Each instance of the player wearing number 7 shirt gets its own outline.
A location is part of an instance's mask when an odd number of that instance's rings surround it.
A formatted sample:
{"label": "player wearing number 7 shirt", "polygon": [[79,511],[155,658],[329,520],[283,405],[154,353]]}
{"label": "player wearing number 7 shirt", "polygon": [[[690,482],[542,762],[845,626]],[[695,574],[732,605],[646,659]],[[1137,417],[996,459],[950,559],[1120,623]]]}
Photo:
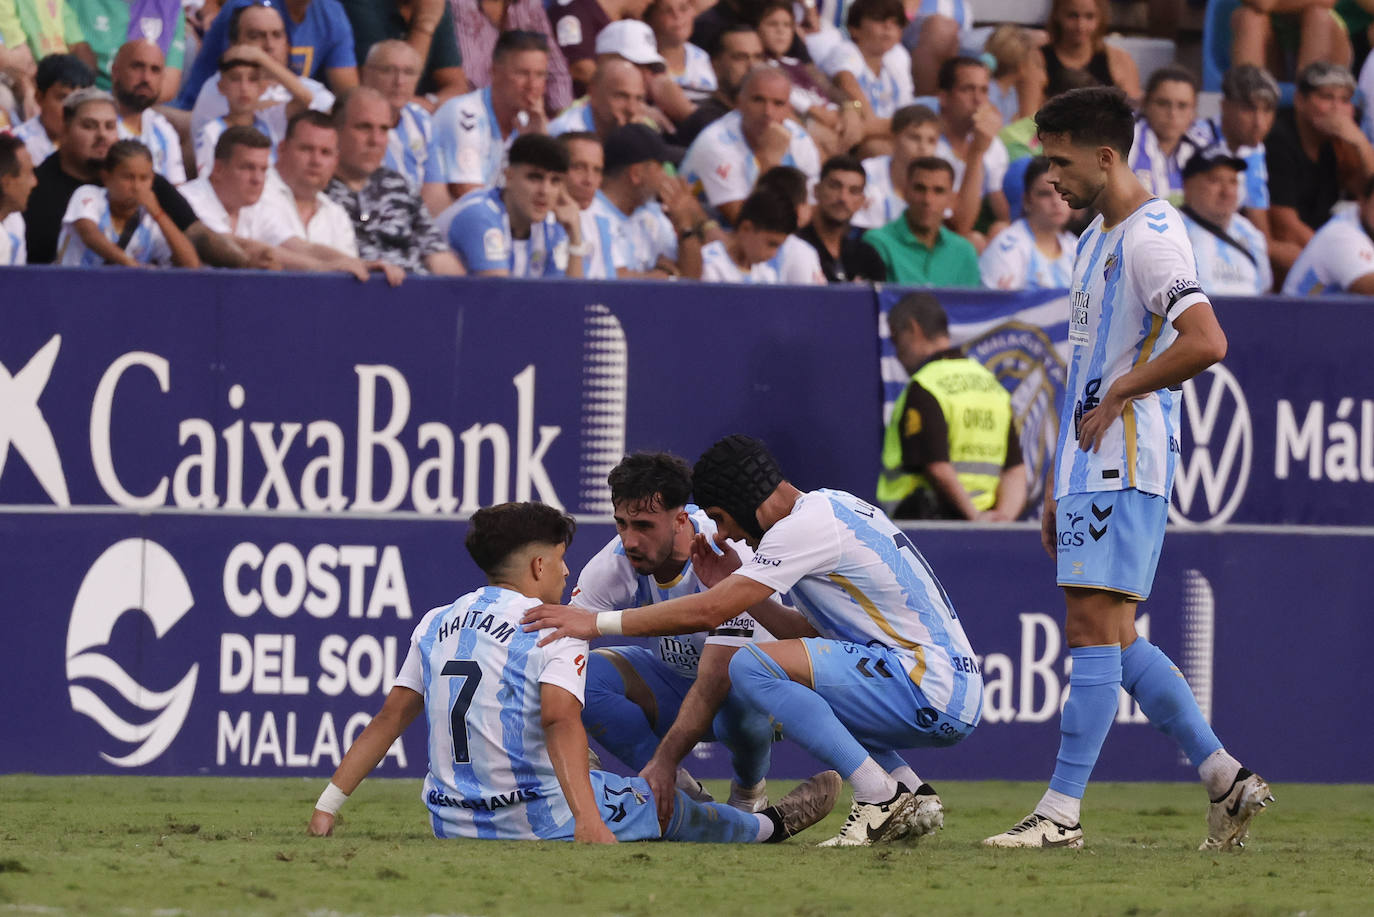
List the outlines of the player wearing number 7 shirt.
{"label": "player wearing number 7 shirt", "polygon": [[422,794],[436,837],[516,840],[574,840],[593,843],[654,839],[746,843],[781,841],[824,817],[833,807],[843,782],[833,770],[819,773],[758,814],[722,805],[696,802],[676,791],[660,804],[645,781],[589,769],[587,738],[580,719],[588,644],[577,639],[542,640],[520,628],[521,613],[543,601],[559,601],[569,574],[563,557],[574,530],[573,520],[555,508],[535,503],[510,503],[477,511],[471,521],[465,547],[488,578],[488,584],[426,614],[413,633],[409,653],[382,709],[348,750],[315,807],[308,829],[312,835],[330,835],[338,809],[421,711],[428,718],[428,769]]}
{"label": "player wearing number 7 shirt", "polygon": [[821,846],[861,846],[930,833],[944,824],[940,798],[898,753],[899,749],[951,746],[966,737],[980,721],[984,686],[975,656],[950,601],[923,557],[880,509],[837,489],[803,492],[784,479],[776,461],[759,440],[737,434],[720,440],[702,455],[692,472],[695,501],[718,526],[717,543],[742,539],[756,552],[746,564],[731,549],[717,555],[698,533],[691,563],[708,590],[642,608],[592,614],[577,608],[543,605],[525,614],[526,630],[553,628],[543,641],[613,634],[647,636],[708,631],[785,591],[802,613],[785,620],[773,613],[765,623],[778,641],[743,646],[729,664],[731,691],[770,716],[783,733],[850,780],[855,803],[840,833]]}

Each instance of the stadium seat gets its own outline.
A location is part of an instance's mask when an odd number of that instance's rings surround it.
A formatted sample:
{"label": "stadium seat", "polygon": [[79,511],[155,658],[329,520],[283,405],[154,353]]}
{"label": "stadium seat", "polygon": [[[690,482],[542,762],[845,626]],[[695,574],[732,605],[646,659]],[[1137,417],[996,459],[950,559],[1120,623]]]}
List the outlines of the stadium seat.
{"label": "stadium seat", "polygon": [[976,23],[985,24],[1014,23],[1034,27],[1043,27],[1047,20],[1051,4],[1050,0],[977,0],[975,11]]}
{"label": "stadium seat", "polygon": [[1141,36],[1125,36],[1118,34],[1111,34],[1105,39],[1107,43],[1126,51],[1136,63],[1142,87],[1146,84],[1154,71],[1162,67],[1173,65],[1176,59],[1176,46],[1174,40]]}

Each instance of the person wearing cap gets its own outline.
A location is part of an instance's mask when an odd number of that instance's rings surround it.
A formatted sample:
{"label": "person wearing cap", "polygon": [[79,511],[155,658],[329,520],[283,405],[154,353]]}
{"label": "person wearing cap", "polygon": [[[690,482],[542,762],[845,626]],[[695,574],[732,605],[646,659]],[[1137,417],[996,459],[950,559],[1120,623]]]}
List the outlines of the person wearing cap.
{"label": "person wearing cap", "polygon": [[[109,93],[90,87],[72,92],[63,102],[64,133],[59,150],[36,168],[37,185],[30,196],[25,214],[28,263],[51,263],[55,259],[58,239],[70,198],[83,184],[101,185],[100,167],[117,136],[117,109],[115,99]],[[252,260],[248,253],[226,236],[212,231],[201,222],[189,203],[163,176],[154,173],[152,189],[159,205],[195,245],[202,260],[212,265],[238,267],[267,267],[272,265]]]}
{"label": "person wearing cap", "polygon": [[1292,110],[1281,110],[1266,141],[1266,160],[1269,176],[1271,237],[1304,247],[1330,216],[1334,205],[1347,193],[1354,194],[1374,172],[1374,147],[1360,130],[1354,118],[1352,98],[1356,83],[1348,70],[1340,65],[1319,61],[1306,66],[1300,74]]}
{"label": "person wearing cap", "polygon": [[605,170],[602,184],[590,208],[604,244],[608,246],[615,272],[612,276],[664,278],[678,274],[678,233],[656,199],[665,178],[663,164],[670,159],[669,150],[657,133],[641,124],[629,124],[614,130],[605,144]]}
{"label": "person wearing cap", "polygon": [[589,131],[598,135],[604,142],[616,128],[640,119],[644,114],[647,97],[647,85],[639,66],[617,56],[609,55],[598,59],[586,96],[576,101],[549,123],[548,132],[553,136],[572,131]]}
{"label": "person wearing cap", "polygon": [[502,187],[471,191],[437,218],[436,223],[469,273],[481,276],[536,278],[541,277],[583,277],[583,260],[591,248],[583,241],[578,207],[563,186],[569,163],[567,151],[551,136],[525,133],[512,142]]}
{"label": "person wearing cap", "polygon": [[1276,79],[1264,69],[1249,65],[1238,65],[1228,70],[1223,80],[1219,118],[1198,119],[1188,131],[1187,139],[1196,150],[1214,150],[1242,159],[1246,165],[1240,188],[1239,208],[1246,218],[1267,236],[1271,261],[1285,268],[1291,265],[1300,250],[1299,246],[1272,239],[1269,216],[1270,196],[1265,143],[1265,138],[1273,127],[1280,95]]}
{"label": "person wearing cap", "polygon": [[551,8],[554,32],[558,44],[568,62],[573,81],[574,95],[580,95],[585,92],[595,70],[596,58],[603,51],[596,45],[603,30],[619,21],[642,20],[649,5],[649,0],[564,0]]}
{"label": "person wearing cap", "polygon": [[1341,292],[1374,297],[1374,178],[1369,178],[1362,189],[1357,209],[1343,209],[1329,220],[1312,238],[1288,274],[1282,289],[1283,294],[1302,296]]}
{"label": "person wearing cap", "polygon": [[804,128],[789,118],[791,82],[780,70],[762,65],[750,71],[741,84],[736,109],[705,127],[692,143],[683,159],[681,171],[688,182],[698,187],[707,205],[731,224],[736,223],[743,202],[753,188],[759,175],[776,165],[797,166],[812,184],[819,178],[820,156],[818,148]]}
{"label": "person wearing cap", "polygon": [[518,134],[543,131],[544,101],[549,64],[546,38],[538,32],[513,30],[501,33],[492,54],[490,85],[447,101],[433,115],[433,130],[435,169],[425,177],[422,195],[430,212],[437,214],[472,190],[494,185],[501,173],[507,150]]}
{"label": "person wearing cap", "polygon": [[1001,290],[1049,289],[1066,290],[1071,286],[1077,238],[1066,230],[1073,212],[1048,179],[1050,162],[1043,157],[1034,157],[1026,169],[1021,203],[1022,215],[991,240],[978,259],[984,287]]}
{"label": "person wearing cap", "polygon": [[1238,212],[1242,174],[1248,169],[1246,161],[1220,148],[1195,153],[1183,167],[1184,201],[1181,211],[1196,260],[1198,281],[1204,292],[1210,295],[1261,295],[1271,291],[1273,283],[1266,238],[1258,228]]}
{"label": "person wearing cap", "polygon": [[[545,604],[527,611],[522,621],[525,631],[554,628],[545,638],[677,634],[717,627],[746,610],[778,640],[745,646],[733,655],[729,669],[730,689],[770,717],[781,732],[840,773],[854,788],[854,804],[839,834],[820,846],[865,846],[933,833],[945,822],[941,798],[897,752],[901,749],[950,747],[975,730],[982,712],[983,682],[979,664],[952,603],[917,547],[879,508],[851,494],[830,488],[803,492],[788,482],[766,445],[750,436],[732,435],[717,442],[700,457],[693,469],[693,500],[718,527],[715,539],[697,534],[690,562],[707,590],[634,609],[591,613],[574,607]],[[744,540],[756,554],[744,564],[725,539]],[[770,601],[774,593],[789,593],[801,614]],[[674,778],[671,765],[645,776],[660,785]]]}
{"label": "person wearing cap", "polygon": [[645,83],[648,101],[644,114],[663,131],[672,133],[676,125],[691,115],[696,107],[684,88],[667,72],[667,61],[659,52],[656,35],[647,23],[632,19],[625,19],[610,24],[598,35],[595,43],[596,59],[598,63],[610,56],[627,60],[639,67]]}

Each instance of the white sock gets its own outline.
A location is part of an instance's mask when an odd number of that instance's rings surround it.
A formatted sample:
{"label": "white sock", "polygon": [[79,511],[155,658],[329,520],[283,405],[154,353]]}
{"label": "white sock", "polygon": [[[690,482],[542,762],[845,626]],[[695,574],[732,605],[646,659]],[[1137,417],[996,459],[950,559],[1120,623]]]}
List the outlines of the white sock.
{"label": "white sock", "polygon": [[854,793],[854,800],[867,803],[884,803],[892,799],[897,794],[897,781],[870,756],[865,758],[861,764],[849,777]]}
{"label": "white sock", "polygon": [[922,784],[922,780],[909,765],[904,765],[891,771],[891,776],[898,782],[904,785],[914,793]]}
{"label": "white sock", "polygon": [[1034,813],[1048,818],[1065,827],[1074,827],[1080,823],[1081,800],[1048,788],[1042,799],[1035,809]]}
{"label": "white sock", "polygon": [[755,843],[762,843],[768,841],[772,836],[775,830],[774,824],[770,818],[761,813],[753,813],[758,822],[757,832]]}
{"label": "white sock", "polygon": [[1229,791],[1241,766],[1239,762],[1235,759],[1223,748],[1212,753],[1199,765],[1198,772],[1211,800],[1220,799]]}

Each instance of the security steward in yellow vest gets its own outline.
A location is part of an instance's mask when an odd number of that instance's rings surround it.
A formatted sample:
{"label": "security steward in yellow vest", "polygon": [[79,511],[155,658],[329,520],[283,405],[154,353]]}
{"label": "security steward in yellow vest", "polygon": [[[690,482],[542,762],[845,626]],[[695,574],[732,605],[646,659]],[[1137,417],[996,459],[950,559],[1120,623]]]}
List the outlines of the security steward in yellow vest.
{"label": "security steward in yellow vest", "polygon": [[1024,506],[1026,490],[1025,471],[1009,393],[991,372],[950,345],[947,316],[932,294],[913,292],[897,303],[889,314],[889,329],[901,363],[912,375],[910,383],[898,400],[884,438],[883,469],[878,491],[879,501],[894,519],[977,519],[999,521],[1016,519]]}

